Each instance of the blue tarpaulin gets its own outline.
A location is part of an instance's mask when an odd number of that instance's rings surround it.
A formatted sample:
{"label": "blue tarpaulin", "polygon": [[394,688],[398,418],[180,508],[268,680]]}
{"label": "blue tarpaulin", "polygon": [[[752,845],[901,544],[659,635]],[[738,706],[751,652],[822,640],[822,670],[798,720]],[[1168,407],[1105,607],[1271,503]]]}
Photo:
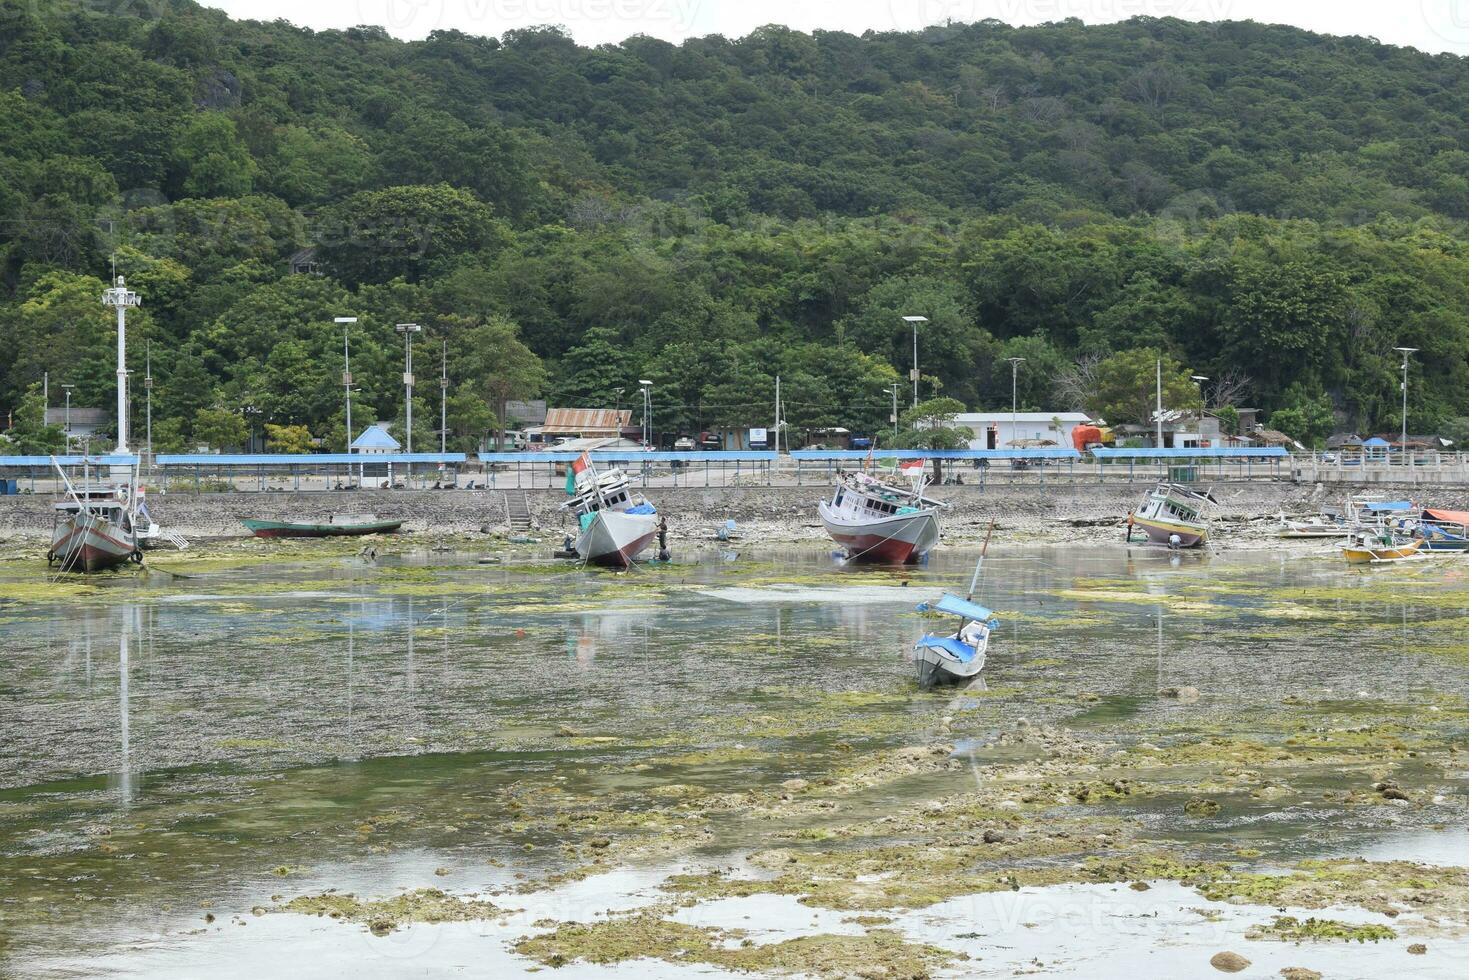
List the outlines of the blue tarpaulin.
{"label": "blue tarpaulin", "polygon": [[916,607],[918,612],[939,612],[959,616],[967,619],[987,623],[992,630],[1000,624],[992,611],[971,601],[946,592],[938,601],[933,603],[925,602]]}
{"label": "blue tarpaulin", "polygon": [[1365,510],[1376,513],[1405,512],[1413,509],[1413,504],[1409,501],[1393,501],[1391,502],[1368,502],[1363,505]]}

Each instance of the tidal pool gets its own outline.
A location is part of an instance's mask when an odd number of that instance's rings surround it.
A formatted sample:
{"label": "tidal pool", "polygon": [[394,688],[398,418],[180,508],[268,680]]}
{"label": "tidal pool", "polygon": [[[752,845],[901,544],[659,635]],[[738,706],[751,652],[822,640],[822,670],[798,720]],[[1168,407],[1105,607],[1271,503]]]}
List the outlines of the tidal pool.
{"label": "tidal pool", "polygon": [[1463,853],[1469,726],[1469,564],[1350,570],[1312,550],[1177,557],[1143,547],[1015,548],[992,551],[979,598],[1002,617],[982,684],[960,692],[918,691],[905,655],[928,621],[913,605],[968,582],[973,552],[941,549],[924,569],[842,569],[815,547],[712,549],[616,576],[521,556],[487,567],[473,551],[411,551],[378,558],[254,548],[246,560],[152,559],[158,573],[51,583],[29,564],[0,564],[0,974],[19,976],[508,973],[552,966],[577,977],[799,972],[820,975],[1198,974],[1224,948],[1253,960],[1250,976],[1297,966],[1336,975],[1461,976],[1469,962],[1469,854]]}

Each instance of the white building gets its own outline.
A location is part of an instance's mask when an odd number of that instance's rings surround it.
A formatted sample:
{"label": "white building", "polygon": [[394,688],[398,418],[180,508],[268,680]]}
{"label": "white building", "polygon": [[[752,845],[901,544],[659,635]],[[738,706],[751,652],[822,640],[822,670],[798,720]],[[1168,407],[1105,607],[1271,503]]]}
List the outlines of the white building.
{"label": "white building", "polygon": [[1053,443],[1057,448],[1073,448],[1071,433],[1075,426],[1089,424],[1090,420],[1086,414],[1074,412],[987,412],[983,413],[961,413],[955,417],[955,426],[969,428],[973,434],[968,448],[980,450],[989,449],[1035,448],[1047,442]]}

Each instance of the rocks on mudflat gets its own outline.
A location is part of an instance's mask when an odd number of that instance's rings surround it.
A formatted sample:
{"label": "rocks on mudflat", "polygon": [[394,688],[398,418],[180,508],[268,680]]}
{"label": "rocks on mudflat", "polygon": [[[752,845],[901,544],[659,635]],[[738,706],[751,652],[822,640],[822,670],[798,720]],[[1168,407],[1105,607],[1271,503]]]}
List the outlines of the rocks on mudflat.
{"label": "rocks on mudflat", "polygon": [[1247,968],[1251,965],[1251,961],[1239,954],[1231,951],[1224,951],[1215,954],[1209,961],[1214,968],[1223,972],[1232,973],[1240,972]]}
{"label": "rocks on mudflat", "polygon": [[1196,797],[1187,801],[1184,806],[1185,813],[1191,816],[1200,817],[1207,817],[1216,815],[1221,811],[1221,806],[1216,800],[1200,797]]}

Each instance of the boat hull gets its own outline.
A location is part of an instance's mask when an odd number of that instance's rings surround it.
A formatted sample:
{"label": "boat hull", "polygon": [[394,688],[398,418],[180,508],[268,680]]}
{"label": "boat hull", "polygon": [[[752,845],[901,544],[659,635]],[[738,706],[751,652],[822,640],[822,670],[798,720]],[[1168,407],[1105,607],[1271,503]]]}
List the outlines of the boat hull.
{"label": "boat hull", "polygon": [[84,513],[78,513],[59,518],[55,526],[49,556],[65,571],[95,572],[125,564],[136,555],[140,556],[134,536],[111,521],[101,517]]}
{"label": "boat hull", "polygon": [[920,686],[925,688],[966,684],[978,677],[985,664],[985,654],[981,652],[968,661],[962,661],[935,648],[916,644],[913,655],[917,681]]}
{"label": "boat hull", "polygon": [[1183,524],[1132,517],[1132,527],[1142,530],[1150,542],[1172,547],[1172,537],[1177,536],[1179,540],[1177,546],[1181,548],[1191,548],[1200,547],[1207,543],[1208,535],[1207,529]]}
{"label": "boat hull", "polygon": [[848,561],[860,563],[909,564],[921,561],[938,542],[940,533],[937,517],[933,511],[921,511],[911,514],[903,514],[868,522],[856,522],[845,520],[834,514],[825,501],[819,503],[819,512],[828,535],[847,552]]}
{"label": "boat hull", "polygon": [[657,534],[659,519],[658,514],[630,514],[617,511],[599,511],[578,537],[575,546],[577,554],[584,562],[602,567],[628,568],[649,545]]}
{"label": "boat hull", "polygon": [[1419,552],[1422,542],[1415,539],[1411,544],[1376,548],[1349,546],[1343,548],[1344,559],[1350,564],[1368,564],[1403,560],[1414,556]]}
{"label": "boat hull", "polygon": [[345,524],[341,525],[282,522],[247,519],[241,522],[257,537],[271,537],[314,538],[348,536],[358,536],[383,533],[392,533],[398,531],[404,521],[382,521],[360,524]]}

